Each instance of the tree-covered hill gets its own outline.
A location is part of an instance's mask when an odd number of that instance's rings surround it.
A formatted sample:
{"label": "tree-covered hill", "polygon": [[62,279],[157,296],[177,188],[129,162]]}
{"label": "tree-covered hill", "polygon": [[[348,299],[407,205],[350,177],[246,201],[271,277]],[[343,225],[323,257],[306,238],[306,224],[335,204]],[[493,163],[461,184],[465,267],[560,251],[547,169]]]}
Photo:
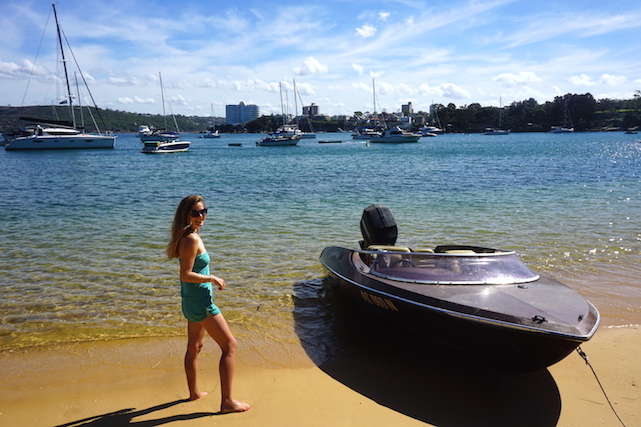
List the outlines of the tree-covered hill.
{"label": "tree-covered hill", "polygon": [[[92,116],[101,131],[128,132],[137,132],[139,124],[175,130],[174,118],[170,116],[140,114],[108,109],[99,109],[82,107],[82,121],[86,130],[91,132],[95,131]],[[0,107],[0,132],[15,131],[19,125],[19,117],[25,117],[36,118],[46,120],[57,120],[70,121],[70,113],[68,107],[60,106],[29,106],[25,107]],[[212,126],[212,119],[208,117],[175,115],[175,119],[180,132],[202,132]],[[76,108],[76,121],[80,125],[81,119],[80,110]],[[225,119],[217,118],[214,120],[219,123]]]}
{"label": "tree-covered hill", "polygon": [[[411,114],[415,130],[426,124],[438,125],[448,132],[482,132],[485,128],[497,128],[501,117],[501,127],[516,132],[523,131],[548,132],[552,126],[570,126],[579,131],[622,130],[641,126],[641,91],[636,91],[632,99],[621,100],[607,99],[596,100],[591,94],[567,94],[541,104],[532,98],[524,101],[516,101],[506,107],[483,107],[477,103],[457,107],[453,102],[446,106],[438,104],[434,106],[435,114],[420,112]],[[145,125],[176,130],[173,116],[140,114],[108,109],[83,108],[83,119],[77,109],[76,114],[77,121],[82,121],[87,132],[95,131],[93,118],[101,131],[136,132],[139,125]],[[273,131],[282,124],[282,117],[272,115],[260,117],[252,122],[236,126],[224,124],[224,118],[217,118],[176,115],[175,120],[180,132],[201,132],[214,126],[223,133],[240,132],[264,132]],[[28,107],[0,107],[0,132],[10,132],[18,129],[20,117],[30,117],[53,120],[70,120],[69,108],[62,106],[32,106]],[[353,116],[344,116],[313,122],[313,130],[331,132],[343,129],[348,131],[366,124],[370,117],[357,111]],[[299,120],[302,131],[309,131],[311,120]],[[388,125],[396,124],[387,120],[398,120],[396,115],[383,113]]]}

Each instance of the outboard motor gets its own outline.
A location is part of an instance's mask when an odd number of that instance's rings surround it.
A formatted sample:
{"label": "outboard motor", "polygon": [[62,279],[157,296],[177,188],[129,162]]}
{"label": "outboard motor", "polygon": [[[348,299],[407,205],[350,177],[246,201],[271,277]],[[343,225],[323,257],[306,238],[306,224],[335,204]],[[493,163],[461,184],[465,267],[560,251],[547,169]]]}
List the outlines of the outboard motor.
{"label": "outboard motor", "polygon": [[396,243],[397,235],[397,228],[395,220],[389,207],[382,205],[373,204],[364,209],[360,224],[361,232],[364,240],[360,242],[361,248],[364,249],[372,245],[379,245],[392,246]]}

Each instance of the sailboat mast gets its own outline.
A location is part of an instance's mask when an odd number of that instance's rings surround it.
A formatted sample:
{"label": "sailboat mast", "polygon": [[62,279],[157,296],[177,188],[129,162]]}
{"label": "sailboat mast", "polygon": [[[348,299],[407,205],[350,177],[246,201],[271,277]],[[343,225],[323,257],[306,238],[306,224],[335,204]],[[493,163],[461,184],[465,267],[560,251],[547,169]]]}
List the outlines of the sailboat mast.
{"label": "sailboat mast", "polygon": [[[298,112],[297,107],[298,109],[297,103],[297,99],[298,99],[296,86],[295,79],[293,79],[293,89],[294,93],[295,105],[294,115],[297,119],[298,115]],[[296,120],[296,124],[298,125],[298,120]]]}
{"label": "sailboat mast", "polygon": [[286,125],[285,114],[283,99],[282,88],[282,82],[279,82],[280,99],[281,105],[281,113],[283,116],[283,126],[285,126]]}
{"label": "sailboat mast", "polygon": [[81,102],[80,91],[79,85],[76,72],[74,72],[74,75],[76,87],[76,91],[78,95],[78,98],[79,102],[78,102],[80,114],[80,124],[82,129],[84,129],[84,116]]}
{"label": "sailboat mast", "polygon": [[375,116],[376,112],[376,97],[375,84],[375,80],[373,79],[372,78],[373,96],[373,105],[374,109],[373,113]]}
{"label": "sailboat mast", "polygon": [[161,97],[163,113],[164,123],[164,129],[167,129],[166,116],[165,108],[164,93],[164,89],[162,79],[161,72],[159,72],[159,78],[161,90]]}
{"label": "sailboat mast", "polygon": [[55,4],[52,4],[53,11],[56,24],[57,34],[58,40],[65,77],[67,92],[67,100],[70,109],[70,113],[74,127],[76,126],[75,120],[75,116],[73,110],[72,97],[71,93],[67,67],[60,26],[57,15]]}

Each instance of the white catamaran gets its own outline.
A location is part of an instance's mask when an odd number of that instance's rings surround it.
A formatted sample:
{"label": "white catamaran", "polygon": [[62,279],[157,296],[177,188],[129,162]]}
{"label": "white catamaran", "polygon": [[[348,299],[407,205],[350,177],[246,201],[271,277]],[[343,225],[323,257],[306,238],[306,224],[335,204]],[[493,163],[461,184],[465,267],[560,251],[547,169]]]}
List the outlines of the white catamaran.
{"label": "white catamaran", "polygon": [[[66,98],[60,103],[68,105],[71,121],[48,120],[32,118],[20,118],[29,124],[26,127],[27,135],[13,138],[5,145],[5,150],[26,150],[59,149],[100,148],[114,148],[116,136],[109,133],[100,133],[97,124],[93,121],[98,133],[85,133],[83,127],[76,124],[75,113],[73,102],[74,96],[71,92],[71,89],[63,45],[62,31],[58,19],[55,4],[52,5],[57,31],[57,36],[66,84]],[[86,83],[84,77],[80,71],[81,79]],[[98,108],[94,105],[96,112],[100,115]]]}

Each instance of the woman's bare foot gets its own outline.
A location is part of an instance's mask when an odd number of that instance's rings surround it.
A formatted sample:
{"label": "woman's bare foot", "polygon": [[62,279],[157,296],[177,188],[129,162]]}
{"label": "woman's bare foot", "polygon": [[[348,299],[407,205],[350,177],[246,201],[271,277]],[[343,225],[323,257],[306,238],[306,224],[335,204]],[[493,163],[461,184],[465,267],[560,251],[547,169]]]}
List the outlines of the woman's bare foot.
{"label": "woman's bare foot", "polygon": [[246,403],[233,400],[230,400],[221,404],[221,413],[244,412],[252,408],[252,405]]}
{"label": "woman's bare foot", "polygon": [[197,392],[196,394],[190,395],[189,400],[192,401],[196,400],[205,396],[209,393],[206,392]]}

